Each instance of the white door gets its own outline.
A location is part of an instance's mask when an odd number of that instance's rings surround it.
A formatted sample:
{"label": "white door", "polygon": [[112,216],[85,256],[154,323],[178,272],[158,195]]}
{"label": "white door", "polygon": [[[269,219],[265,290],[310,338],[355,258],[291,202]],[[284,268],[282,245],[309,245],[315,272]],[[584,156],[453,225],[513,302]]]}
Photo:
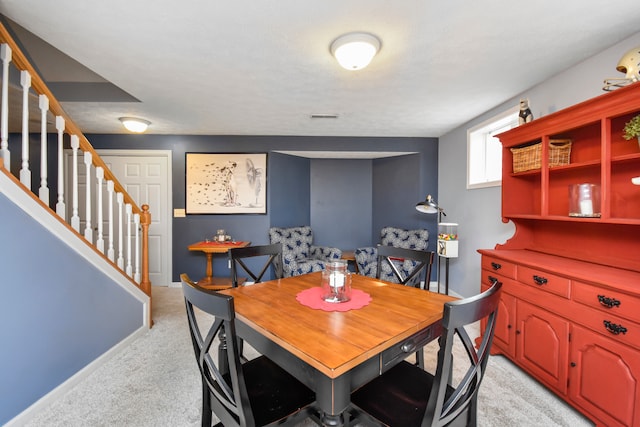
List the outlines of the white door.
{"label": "white door", "polygon": [[[171,151],[163,150],[96,150],[105,163],[139,207],[145,204],[149,205],[152,220],[149,229],[149,272],[151,284],[158,286],[169,286],[171,282],[172,265],[171,250],[172,245],[171,222]],[[78,207],[81,220],[80,233],[84,234],[85,222],[85,167],[80,153],[78,172],[79,178],[78,201]],[[108,226],[107,206],[103,206],[103,237],[107,240]],[[95,192],[92,190],[92,216],[91,220],[94,230],[97,225],[97,216],[95,208]],[[92,189],[96,188],[96,180],[94,171],[92,167],[91,185]],[[71,208],[70,192],[67,192],[67,208]],[[68,175],[67,183],[71,182],[71,168],[67,167]],[[117,256],[117,241],[116,244],[116,258]],[[118,230],[113,230],[116,235]],[[67,159],[71,160],[70,154]]]}

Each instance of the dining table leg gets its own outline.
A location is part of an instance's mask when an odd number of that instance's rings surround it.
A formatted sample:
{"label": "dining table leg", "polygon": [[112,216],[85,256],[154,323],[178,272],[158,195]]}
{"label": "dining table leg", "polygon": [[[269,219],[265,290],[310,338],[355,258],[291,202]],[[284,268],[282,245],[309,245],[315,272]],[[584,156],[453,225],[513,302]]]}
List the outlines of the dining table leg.
{"label": "dining table leg", "polygon": [[320,374],[316,378],[316,394],[317,404],[321,412],[320,417],[323,426],[328,427],[341,427],[345,425],[345,415],[350,403],[350,391],[351,379],[348,373],[336,378],[330,378]]}
{"label": "dining table leg", "polygon": [[343,414],[331,415],[324,413],[323,412],[321,419],[322,425],[325,427],[341,427],[345,425],[344,420],[344,416]]}

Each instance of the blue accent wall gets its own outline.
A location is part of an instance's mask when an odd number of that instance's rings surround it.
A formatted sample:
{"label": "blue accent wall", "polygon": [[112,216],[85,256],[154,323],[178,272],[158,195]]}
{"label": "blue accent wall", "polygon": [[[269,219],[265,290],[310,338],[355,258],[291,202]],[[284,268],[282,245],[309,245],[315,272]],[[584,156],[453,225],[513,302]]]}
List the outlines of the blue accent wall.
{"label": "blue accent wall", "polygon": [[[309,171],[310,165],[310,159],[276,153],[270,153],[269,157],[268,176],[268,212],[270,219],[270,227],[283,227],[295,225],[306,225],[310,223],[310,213],[309,208],[311,196]],[[268,235],[263,236],[268,243]]]}
{"label": "blue accent wall", "polygon": [[[379,235],[381,228],[390,225],[409,229],[426,228],[429,232],[429,250],[435,251],[437,238],[437,215],[430,215],[418,212],[415,208],[416,203],[425,199],[427,194],[432,194],[437,201],[437,168],[432,164],[437,162],[438,155],[437,148],[430,150],[425,150],[421,153],[412,155],[379,159],[374,162],[373,169],[373,209],[374,213],[371,232],[375,237],[375,242],[379,242]],[[436,276],[434,267],[432,274],[432,281]]]}
{"label": "blue accent wall", "polygon": [[[427,191],[437,197],[437,172],[438,138],[315,137],[290,136],[189,136],[165,135],[86,135],[96,149],[159,149],[172,151],[173,187],[173,208],[185,208],[185,156],[186,152],[231,153],[268,153],[267,215],[188,215],[184,218],[173,218],[173,264],[172,281],[177,282],[183,271],[196,280],[205,275],[205,259],[203,253],[187,251],[187,246],[215,233],[217,229],[224,228],[235,240],[248,240],[255,244],[268,243],[268,229],[272,226],[313,225],[315,242],[348,250],[377,243],[381,227],[387,225],[414,227],[429,227],[434,237],[436,218],[416,212],[415,204],[426,197]],[[370,160],[324,159],[311,159],[283,154],[277,151],[334,151],[338,158],[341,151],[374,151],[411,152],[416,154]],[[229,275],[226,256],[214,256],[213,275]],[[435,237],[431,244],[435,250]],[[154,207],[150,206],[152,216]]]}
{"label": "blue accent wall", "polygon": [[311,193],[312,197],[310,206],[311,216],[311,225],[314,231],[314,240],[318,245],[325,246],[337,247],[343,250],[350,250],[371,245],[372,193],[372,160],[313,159],[311,163]]}
{"label": "blue accent wall", "polygon": [[86,261],[76,252],[23,211],[0,192],[0,209],[2,216],[0,223],[2,272],[0,308],[0,425],[4,424],[65,381],[143,325],[142,303],[126,291],[115,285],[112,280]]}

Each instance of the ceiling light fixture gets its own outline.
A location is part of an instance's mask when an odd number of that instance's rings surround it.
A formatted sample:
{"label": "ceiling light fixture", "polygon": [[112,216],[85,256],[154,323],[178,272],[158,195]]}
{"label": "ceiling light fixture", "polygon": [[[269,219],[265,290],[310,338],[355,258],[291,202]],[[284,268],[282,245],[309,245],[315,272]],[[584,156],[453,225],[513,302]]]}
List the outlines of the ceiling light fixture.
{"label": "ceiling light fixture", "polygon": [[380,40],[376,37],[367,33],[350,33],[341,36],[334,40],[330,47],[331,52],[341,66],[348,70],[359,70],[364,68],[368,65],[379,50],[381,46]]}
{"label": "ceiling light fixture", "polygon": [[119,119],[122,123],[125,128],[131,132],[137,133],[141,133],[145,132],[147,128],[151,123],[150,121],[138,118],[130,117],[120,117]]}

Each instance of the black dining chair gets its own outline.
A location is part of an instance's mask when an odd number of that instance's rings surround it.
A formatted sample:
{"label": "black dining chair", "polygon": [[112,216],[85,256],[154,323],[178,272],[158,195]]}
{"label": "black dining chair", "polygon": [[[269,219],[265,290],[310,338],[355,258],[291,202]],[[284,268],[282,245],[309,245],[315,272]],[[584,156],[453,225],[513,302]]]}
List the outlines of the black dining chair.
{"label": "black dining chair", "polygon": [[[185,302],[189,328],[198,367],[201,375],[202,389],[202,426],[211,427],[213,413],[221,421],[215,426],[261,426],[294,425],[312,415],[317,416],[313,405],[315,401],[315,393],[265,356],[260,356],[245,363],[241,363],[238,351],[233,297],[204,289],[184,281],[182,285]],[[215,338],[221,328],[225,329],[228,342],[227,350],[216,357],[211,353]],[[201,313],[196,313],[195,307],[212,316],[205,316]]]}
{"label": "black dining chair", "polygon": [[[384,245],[377,245],[377,265],[376,278],[393,278],[395,282],[408,286],[420,287],[421,278],[424,281],[427,290],[429,286],[429,280],[435,254],[434,252],[415,249],[409,249]],[[416,352],[416,363],[419,367],[424,368],[424,354],[422,348]]]}
{"label": "black dining chair", "polygon": [[429,251],[402,248],[384,245],[377,245],[377,252],[378,258],[376,276],[379,279],[385,276],[390,276],[389,272],[393,273],[394,282],[409,286],[419,287],[421,280],[424,280],[425,286],[428,288],[435,252]]}
{"label": "black dining chair", "polygon": [[[283,278],[282,243],[250,246],[239,248],[233,248],[228,251],[228,255],[231,268],[231,281],[232,287],[238,287],[245,279],[240,279],[238,273],[243,271],[256,283],[262,282],[264,276],[272,265],[275,279]],[[239,345],[241,360],[246,361],[244,354],[244,340],[238,339]],[[220,340],[224,340],[224,332],[221,332]]]}
{"label": "black dining chair", "polygon": [[[438,353],[436,372],[432,374],[405,361],[400,363],[352,393],[351,400],[351,414],[365,425],[384,426],[447,426],[451,425],[476,426],[477,408],[477,394],[485,372],[496,325],[496,317],[502,284],[496,281],[489,290],[473,297],[446,303],[442,320],[443,334],[440,338],[440,349]],[[457,335],[468,357],[463,360],[456,359],[457,364],[466,361],[464,375],[458,381],[453,380],[454,339]],[[488,322],[477,350],[464,327],[484,319]]]}
{"label": "black dining chair", "polygon": [[[243,271],[253,279],[254,283],[258,283],[262,281],[265,274],[272,265],[274,273],[276,279],[282,278],[283,274],[282,251],[282,243],[276,243],[274,244],[255,246],[251,246],[240,248],[231,248],[228,252],[231,268],[231,279],[233,288],[239,285],[238,273]],[[256,260],[261,269],[258,272],[257,268],[248,266],[245,261],[252,258]]]}

